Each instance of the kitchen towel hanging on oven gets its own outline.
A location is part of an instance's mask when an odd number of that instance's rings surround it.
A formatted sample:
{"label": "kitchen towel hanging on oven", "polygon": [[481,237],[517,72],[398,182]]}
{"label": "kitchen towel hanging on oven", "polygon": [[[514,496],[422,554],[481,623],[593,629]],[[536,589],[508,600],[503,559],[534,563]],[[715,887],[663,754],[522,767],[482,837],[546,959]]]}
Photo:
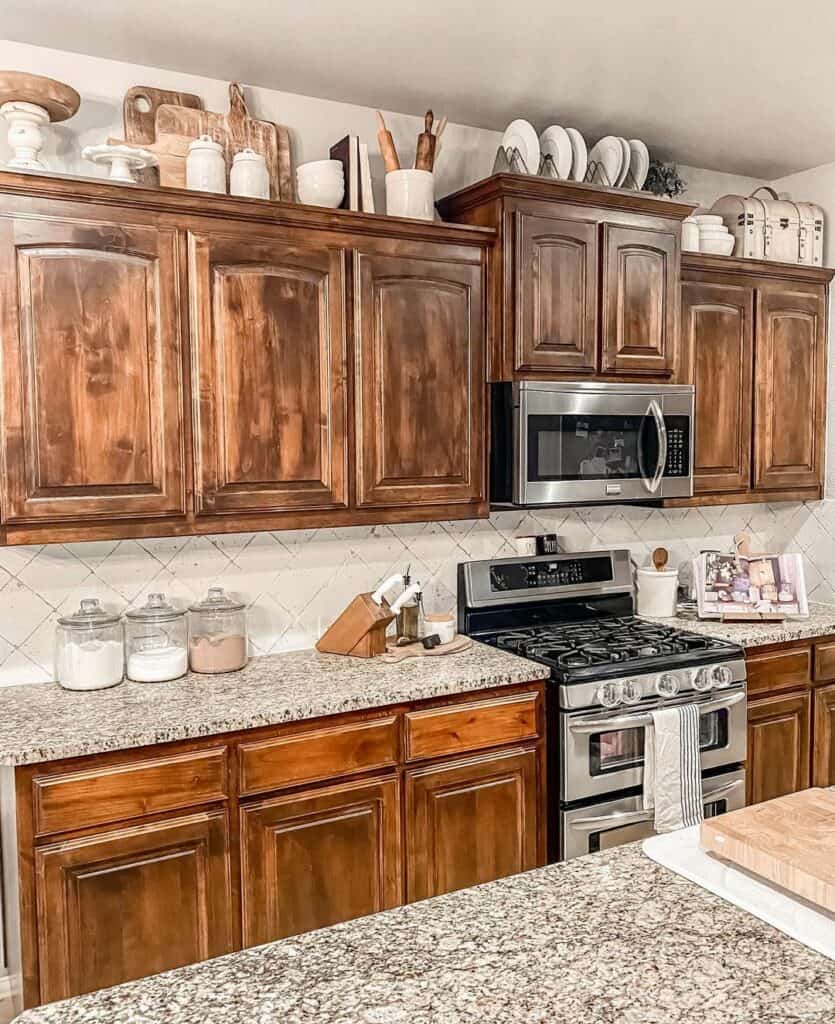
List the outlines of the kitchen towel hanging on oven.
{"label": "kitchen towel hanging on oven", "polygon": [[700,714],[697,705],[689,703],[651,711],[653,724],[647,727],[645,742],[644,788],[644,805],[646,809],[654,808],[656,833],[668,832],[701,823],[704,813],[700,749]]}

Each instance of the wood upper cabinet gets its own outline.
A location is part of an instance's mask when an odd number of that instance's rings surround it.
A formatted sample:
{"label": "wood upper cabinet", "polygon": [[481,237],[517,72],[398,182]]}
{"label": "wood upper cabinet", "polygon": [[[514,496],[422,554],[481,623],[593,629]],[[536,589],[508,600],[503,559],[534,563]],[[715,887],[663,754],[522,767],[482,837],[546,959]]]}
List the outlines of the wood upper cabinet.
{"label": "wood upper cabinet", "polygon": [[190,293],[194,392],[197,399],[196,450],[197,507],[200,513],[266,512],[310,508],[344,507],[347,503],[345,275],[345,252],[324,236],[299,244],[242,229],[235,233],[189,234]]}
{"label": "wood upper cabinet", "polygon": [[695,385],[694,490],[696,494],[747,490],[750,486],[754,328],[754,287],[706,279],[685,281],[682,285],[681,340],[683,360],[682,375],[684,380]]}
{"label": "wood upper cabinet", "polygon": [[485,500],[486,426],[485,421],[485,343],[483,269],[481,260],[455,247],[415,243],[388,250],[367,246],[354,253],[356,378],[357,503],[359,507],[440,504],[482,505]]}
{"label": "wood upper cabinet", "polygon": [[759,289],[757,308],[758,324],[755,359],[754,454],[753,483],[756,488],[788,488],[821,485],[825,429],[826,303],[823,288],[799,290],[787,285],[772,284]]}
{"label": "wood upper cabinet", "polygon": [[178,298],[178,249],[175,229],[125,223],[126,217],[107,211],[110,220],[0,217],[0,331],[2,335],[2,520],[8,524],[78,521],[181,515],[185,510],[186,485],[183,454],[183,375]]}
{"label": "wood upper cabinet", "polygon": [[754,804],[807,788],[810,783],[810,722],[811,694],[807,691],[750,700],[748,704],[748,754],[746,768],[747,804]]}
{"label": "wood upper cabinet", "polygon": [[35,850],[41,1002],[59,1000],[226,953],[233,948],[233,911],[226,811],[218,810],[58,842]]}
{"label": "wood upper cabinet", "polygon": [[406,812],[409,825],[406,842],[407,900],[413,901],[478,884],[533,868],[538,862],[538,826],[537,815],[538,753],[532,749],[513,749],[406,771]]}
{"label": "wood upper cabinet", "polygon": [[402,902],[400,787],[397,778],[354,782],[267,799],[241,808],[241,849],[244,946],[255,945],[394,907]]}
{"label": "wood upper cabinet", "polygon": [[635,375],[671,376],[676,370],[677,346],[679,262],[680,244],[678,231],[605,224],[603,228],[603,266],[602,289],[603,319],[602,372]]}
{"label": "wood upper cabinet", "polygon": [[536,215],[518,210],[515,214],[516,249],[514,262],[515,314],[514,368],[518,371],[572,370],[581,373],[593,373],[597,366],[597,303],[598,226],[594,221],[579,221]]}
{"label": "wood upper cabinet", "polygon": [[812,785],[822,787],[835,786],[835,685],[830,685],[816,690],[814,694],[814,748]]}

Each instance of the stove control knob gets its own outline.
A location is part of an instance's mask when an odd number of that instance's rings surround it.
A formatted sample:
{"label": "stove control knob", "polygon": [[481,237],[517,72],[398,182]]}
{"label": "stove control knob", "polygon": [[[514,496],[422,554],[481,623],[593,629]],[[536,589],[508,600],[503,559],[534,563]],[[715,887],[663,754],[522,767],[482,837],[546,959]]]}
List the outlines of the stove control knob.
{"label": "stove control knob", "polygon": [[655,684],[658,695],[664,698],[674,697],[678,692],[680,684],[677,676],[671,673],[665,673],[660,676]]}
{"label": "stove control knob", "polygon": [[622,685],[622,695],[624,703],[630,705],[637,704],[642,699],[643,693],[641,683],[636,679],[626,679]]}
{"label": "stove control knob", "polygon": [[623,699],[622,685],[618,682],[608,682],[599,687],[596,696],[600,704],[605,707],[615,707],[621,704]]}
{"label": "stove control knob", "polygon": [[725,665],[718,665],[713,668],[712,672],[713,686],[723,688],[729,686],[733,680],[733,674],[730,668]]}
{"label": "stove control knob", "polygon": [[693,681],[693,685],[696,690],[704,692],[712,689],[715,684],[713,672],[710,668],[700,668],[695,674]]}

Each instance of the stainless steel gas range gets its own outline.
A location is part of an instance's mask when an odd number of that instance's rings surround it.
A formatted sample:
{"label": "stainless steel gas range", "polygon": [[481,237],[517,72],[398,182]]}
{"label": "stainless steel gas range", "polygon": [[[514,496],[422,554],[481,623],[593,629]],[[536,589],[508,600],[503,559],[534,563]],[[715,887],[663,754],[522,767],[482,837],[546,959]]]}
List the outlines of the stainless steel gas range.
{"label": "stainless steel gas range", "polygon": [[743,650],[734,644],[634,617],[630,555],[625,549],[534,557],[518,557],[466,563],[459,566],[458,595],[459,630],[479,640],[551,667],[548,706],[549,792],[549,842],[551,859],[564,860],[652,835],[652,812],[643,809],[642,792],[645,730],[653,708],[683,702],[695,702],[700,710],[703,787],[706,817],[744,806],[746,741],[746,674]]}

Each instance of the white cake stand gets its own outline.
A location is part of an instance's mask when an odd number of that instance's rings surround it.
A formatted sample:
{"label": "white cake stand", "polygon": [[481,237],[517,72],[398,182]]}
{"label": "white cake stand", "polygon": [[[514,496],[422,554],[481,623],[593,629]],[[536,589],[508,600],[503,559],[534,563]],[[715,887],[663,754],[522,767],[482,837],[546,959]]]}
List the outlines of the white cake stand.
{"label": "white cake stand", "polygon": [[82,156],[91,162],[98,165],[110,165],[109,180],[116,182],[135,184],[136,182],[133,172],[157,164],[158,160],[155,154],[146,149],[123,145],[101,144],[94,146],[88,146],[83,149]]}

